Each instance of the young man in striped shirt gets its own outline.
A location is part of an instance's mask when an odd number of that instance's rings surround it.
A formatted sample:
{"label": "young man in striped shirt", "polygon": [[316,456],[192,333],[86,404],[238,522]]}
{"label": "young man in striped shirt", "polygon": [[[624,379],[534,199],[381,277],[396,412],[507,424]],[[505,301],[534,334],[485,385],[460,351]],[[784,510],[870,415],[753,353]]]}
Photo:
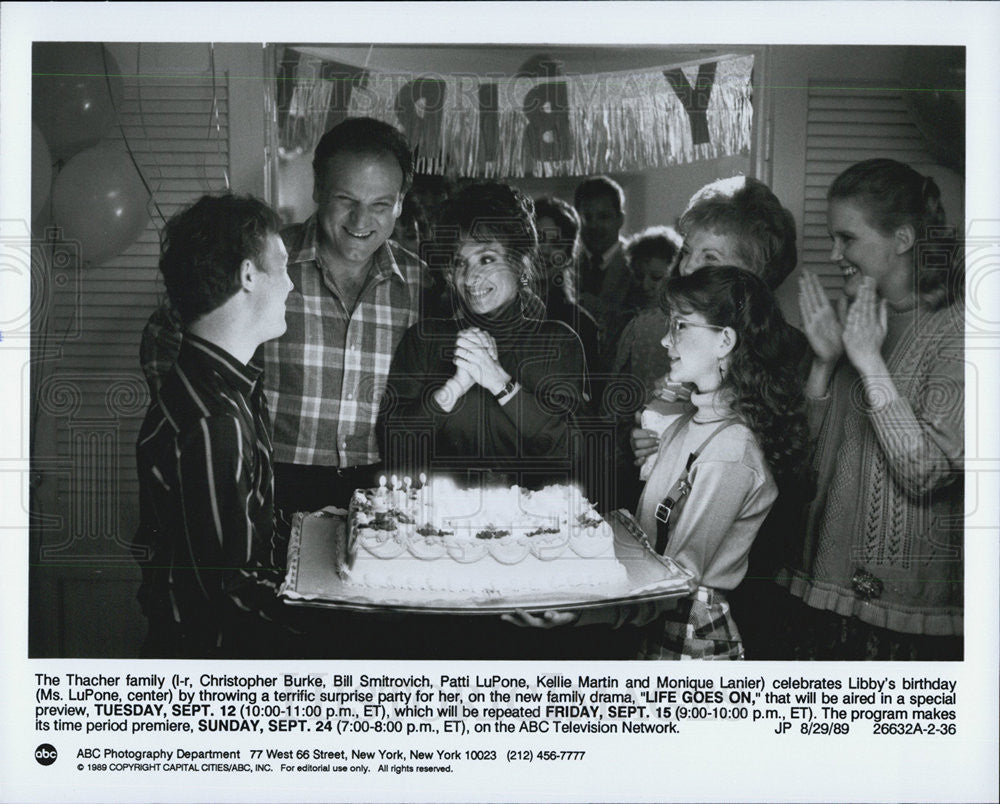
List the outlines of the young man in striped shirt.
{"label": "young man in striped shirt", "polygon": [[285,332],[285,300],[292,286],[286,270],[287,254],[278,232],[280,220],[268,206],[251,197],[205,197],[167,222],[160,265],[170,300],[186,327],[176,361],[165,377],[142,425],[136,450],[140,485],[140,525],[135,544],[144,575],[139,597],[151,628],[144,650],[146,656],[215,657],[280,655],[293,630],[275,593],[284,571],[287,532],[280,534],[275,519],[269,419],[261,385],[261,367],[251,360],[259,345]]}

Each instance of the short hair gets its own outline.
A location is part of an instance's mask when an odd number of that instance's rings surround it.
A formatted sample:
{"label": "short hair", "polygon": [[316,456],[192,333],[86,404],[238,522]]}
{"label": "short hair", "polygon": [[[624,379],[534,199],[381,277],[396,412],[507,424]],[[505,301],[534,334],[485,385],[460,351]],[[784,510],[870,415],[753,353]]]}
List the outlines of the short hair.
{"label": "short hair", "polygon": [[712,230],[734,237],[736,253],[748,269],[762,278],[773,291],[780,286],[797,264],[796,234],[794,219],[790,211],[785,208],[766,184],[750,177],[732,177],[713,182],[700,189],[694,196],[679,221],[679,228],[685,239],[695,228]]}
{"label": "short hair", "polygon": [[412,185],[414,171],[412,151],[403,135],[392,125],[371,117],[355,117],[346,119],[326,132],[319,141],[314,152],[313,162],[314,182],[317,189],[322,188],[325,167],[337,154],[345,152],[357,155],[375,155],[390,154],[395,158],[403,174],[401,192],[406,193]]}
{"label": "short hair", "polygon": [[669,265],[673,264],[674,260],[682,246],[682,238],[672,227],[662,226],[652,226],[632,236],[626,243],[624,252],[627,264],[634,270],[635,263],[655,259],[662,259]]}
{"label": "short hair", "polygon": [[561,241],[574,242],[579,234],[581,223],[579,215],[575,208],[564,200],[553,196],[543,196],[534,200],[534,212],[536,224],[541,218],[550,217],[559,229]]}
{"label": "short hair", "polygon": [[948,227],[939,189],[933,178],[921,174],[908,165],[889,159],[871,159],[852,165],[836,177],[827,194],[828,201],[842,200],[856,203],[863,209],[867,222],[887,236],[906,223],[913,227],[916,244],[914,251],[917,273],[917,290],[922,299],[933,309],[951,305],[964,296],[964,265],[956,257],[957,241],[954,229]]}
{"label": "short hair", "polygon": [[159,265],[170,301],[186,325],[221,306],[241,288],[240,266],[245,258],[257,262],[265,249],[268,236],[280,232],[280,217],[265,203],[253,197],[228,194],[221,196],[205,196],[171,218],[163,230]]}
{"label": "short hair", "polygon": [[435,253],[453,255],[462,241],[471,239],[480,242],[497,242],[509,253],[527,262],[533,270],[538,256],[538,238],[532,201],[520,190],[503,182],[491,181],[476,181],[468,184],[443,202],[435,221],[433,239]]}
{"label": "short hair", "polygon": [[618,214],[624,214],[625,200],[625,192],[619,183],[607,176],[589,177],[577,186],[574,195],[574,207],[579,211],[584,201],[599,198],[607,198],[612,202]]}

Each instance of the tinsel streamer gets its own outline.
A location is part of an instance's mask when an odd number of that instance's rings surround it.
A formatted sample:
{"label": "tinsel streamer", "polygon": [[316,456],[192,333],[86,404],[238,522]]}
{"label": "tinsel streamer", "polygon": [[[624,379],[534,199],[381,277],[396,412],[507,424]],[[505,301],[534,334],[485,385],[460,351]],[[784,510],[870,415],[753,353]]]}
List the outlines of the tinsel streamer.
{"label": "tinsel streamer", "polygon": [[[551,79],[524,78],[488,79],[498,84],[499,106],[497,113],[499,144],[495,160],[480,152],[480,125],[482,116],[470,77],[369,72],[362,93],[352,94],[348,116],[369,115],[404,128],[415,151],[417,172],[495,178],[503,177],[585,175],[606,172],[630,172],[740,153],[749,150],[752,127],[751,82],[753,55],[718,58],[706,114],[710,142],[694,144],[689,114],[663,73],[682,68],[689,81],[695,81],[698,65],[667,66],[639,71],[568,76],[555,79],[566,84],[571,149],[566,159],[538,159],[543,147],[533,136],[523,102],[530,89]],[[444,89],[443,106],[405,112],[409,125],[401,124],[397,105],[400,94],[408,104],[413,85],[421,79],[432,80]]]}
{"label": "tinsel streamer", "polygon": [[[210,43],[210,60],[212,87],[212,100],[208,134],[210,140],[214,129],[218,155],[222,155],[222,136],[219,110],[217,76],[214,43]],[[223,163],[223,173],[226,191],[231,189],[228,167]]]}
{"label": "tinsel streamer", "polygon": [[320,76],[322,62],[302,55],[295,69],[295,78],[288,109],[280,130],[280,147],[282,155],[311,154],[323,132],[333,90],[332,81],[322,80]]}

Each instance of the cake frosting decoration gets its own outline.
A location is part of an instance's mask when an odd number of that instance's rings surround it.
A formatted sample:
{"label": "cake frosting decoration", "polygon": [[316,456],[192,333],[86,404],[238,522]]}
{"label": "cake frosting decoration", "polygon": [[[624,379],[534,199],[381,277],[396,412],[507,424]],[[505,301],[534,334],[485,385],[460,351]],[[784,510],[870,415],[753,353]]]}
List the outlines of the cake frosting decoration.
{"label": "cake frosting decoration", "polygon": [[349,506],[346,559],[338,571],[346,583],[369,591],[418,590],[476,600],[523,596],[563,590],[593,591],[595,595],[610,594],[628,582],[624,567],[615,557],[613,531],[575,486],[553,485],[534,492],[517,487],[462,489],[446,478],[435,478],[429,483],[422,474],[417,485],[408,478],[380,479],[379,488],[355,491]]}

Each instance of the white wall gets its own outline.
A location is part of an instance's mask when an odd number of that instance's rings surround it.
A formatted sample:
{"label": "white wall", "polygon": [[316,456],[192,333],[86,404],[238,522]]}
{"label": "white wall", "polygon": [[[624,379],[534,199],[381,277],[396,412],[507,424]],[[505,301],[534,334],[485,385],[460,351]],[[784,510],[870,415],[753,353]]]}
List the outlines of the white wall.
{"label": "white wall", "polygon": [[[771,187],[782,202],[794,214],[800,243],[803,229],[805,202],[806,124],[809,85],[811,81],[845,81],[870,83],[872,87],[900,82],[903,87],[907,86],[906,60],[915,50],[909,47],[819,47],[773,47],[768,54],[770,101],[773,110],[770,161]],[[929,170],[942,189],[942,200],[950,222],[959,225],[964,221],[964,178],[944,167],[938,166]],[[801,269],[797,269],[778,291],[778,299],[789,319],[798,322],[797,289]]]}

